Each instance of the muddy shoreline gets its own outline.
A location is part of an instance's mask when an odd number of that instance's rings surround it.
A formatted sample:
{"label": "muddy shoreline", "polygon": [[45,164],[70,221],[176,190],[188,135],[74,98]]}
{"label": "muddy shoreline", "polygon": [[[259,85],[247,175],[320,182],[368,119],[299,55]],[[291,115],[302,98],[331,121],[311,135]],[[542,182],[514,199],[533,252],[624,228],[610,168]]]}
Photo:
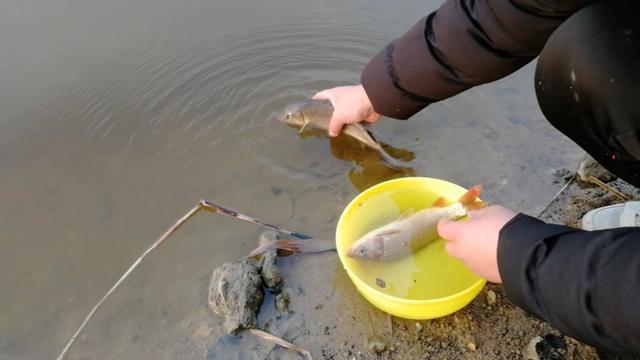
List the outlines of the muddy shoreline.
{"label": "muddy shoreline", "polygon": [[[407,320],[391,316],[376,309],[362,298],[341,268],[336,253],[300,255],[277,259],[285,280],[284,289],[290,296],[290,313],[284,315],[275,310],[275,297],[267,292],[258,319],[257,327],[268,330],[310,351],[314,359],[599,359],[596,350],[562,334],[555,328],[530,316],[509,302],[501,285],[488,284],[471,304],[454,314],[443,318],[426,321]],[[541,214],[533,214],[548,222],[577,227],[582,216],[590,209],[623,201],[608,191],[574,177],[575,171],[560,168],[552,175],[558,184],[568,184]],[[206,359],[246,358],[251,359],[299,359],[299,355],[244,333],[236,337],[223,334],[210,323],[206,332],[210,339],[206,349]],[[640,196],[640,191],[620,180],[600,172],[597,177],[616,189],[634,197]]]}

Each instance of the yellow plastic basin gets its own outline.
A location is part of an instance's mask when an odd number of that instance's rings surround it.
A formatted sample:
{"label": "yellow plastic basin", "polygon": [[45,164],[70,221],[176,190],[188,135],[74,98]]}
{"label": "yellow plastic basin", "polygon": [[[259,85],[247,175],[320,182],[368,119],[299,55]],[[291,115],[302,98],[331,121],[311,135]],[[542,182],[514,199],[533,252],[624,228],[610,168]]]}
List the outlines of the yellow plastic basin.
{"label": "yellow plastic basin", "polygon": [[336,234],[336,243],[339,257],[348,275],[360,293],[372,304],[383,311],[398,317],[413,319],[430,319],[448,315],[466,306],[482,289],[486,281],[475,275],[461,262],[448,256],[444,249],[444,240],[440,239],[426,246],[410,256],[392,261],[366,261],[350,258],[345,254],[349,246],[368,231],[395,220],[408,209],[418,210],[429,207],[438,197],[442,196],[449,202],[453,204],[467,189],[443,180],[420,177],[411,177],[390,180],[376,185],[362,192],[347,205],[338,222]]}

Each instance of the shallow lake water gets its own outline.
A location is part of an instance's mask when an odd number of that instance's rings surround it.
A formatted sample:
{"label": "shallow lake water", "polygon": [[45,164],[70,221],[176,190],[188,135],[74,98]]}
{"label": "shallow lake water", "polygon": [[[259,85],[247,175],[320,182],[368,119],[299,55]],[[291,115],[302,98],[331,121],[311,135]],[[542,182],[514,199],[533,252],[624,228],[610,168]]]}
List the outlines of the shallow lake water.
{"label": "shallow lake water", "polygon": [[[439,5],[440,1],[322,1],[78,0],[25,1],[7,0],[0,7],[0,304],[0,359],[52,358],[58,354],[89,310],[144,250],[176,220],[202,198],[320,238],[332,239],[338,216],[348,201],[368,186],[390,178],[410,175],[440,178],[465,186],[484,184],[484,200],[536,215],[562,186],[553,183],[550,174],[560,167],[576,167],[582,152],[546,123],[536,104],[533,88],[533,63],[498,83],[482,86],[430,107],[408,121],[382,120],[373,127],[380,140],[389,145],[391,153],[409,160],[403,172],[384,167],[375,152],[363,150],[348,141],[330,140],[316,133],[306,137],[274,120],[274,115],[286,105],[328,87],[356,83],[363,65],[386,44]],[[238,258],[253,249],[260,228],[202,212],[151,255],[98,312],[69,353],[69,358],[214,358],[219,321],[206,309],[206,288],[212,268]],[[302,290],[310,305],[324,301],[339,324],[344,310],[369,316],[341,269],[334,253],[309,258],[289,257],[282,264]],[[300,341],[312,349],[322,339],[309,332]]]}

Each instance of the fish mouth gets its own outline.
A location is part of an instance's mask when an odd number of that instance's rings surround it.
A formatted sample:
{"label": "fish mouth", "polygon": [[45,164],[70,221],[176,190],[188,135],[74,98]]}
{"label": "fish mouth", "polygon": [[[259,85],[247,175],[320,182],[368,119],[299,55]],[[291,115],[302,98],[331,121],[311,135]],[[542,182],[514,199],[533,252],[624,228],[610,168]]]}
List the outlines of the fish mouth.
{"label": "fish mouth", "polygon": [[354,258],[356,257],[356,253],[355,248],[352,244],[346,251],[346,255],[349,257]]}

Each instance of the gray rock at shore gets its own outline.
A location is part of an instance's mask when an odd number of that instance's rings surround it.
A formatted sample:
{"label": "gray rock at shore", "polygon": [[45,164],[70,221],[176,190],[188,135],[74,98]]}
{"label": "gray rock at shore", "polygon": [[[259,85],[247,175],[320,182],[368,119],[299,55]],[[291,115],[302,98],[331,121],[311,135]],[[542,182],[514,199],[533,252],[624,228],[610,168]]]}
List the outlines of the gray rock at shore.
{"label": "gray rock at shore", "polygon": [[226,332],[234,334],[243,329],[255,328],[257,321],[257,315],[264,300],[263,281],[260,272],[261,267],[259,262],[250,259],[246,259],[230,263],[226,263],[214,270],[209,287],[209,294],[208,303],[211,310],[217,314],[225,317],[224,328]]}

